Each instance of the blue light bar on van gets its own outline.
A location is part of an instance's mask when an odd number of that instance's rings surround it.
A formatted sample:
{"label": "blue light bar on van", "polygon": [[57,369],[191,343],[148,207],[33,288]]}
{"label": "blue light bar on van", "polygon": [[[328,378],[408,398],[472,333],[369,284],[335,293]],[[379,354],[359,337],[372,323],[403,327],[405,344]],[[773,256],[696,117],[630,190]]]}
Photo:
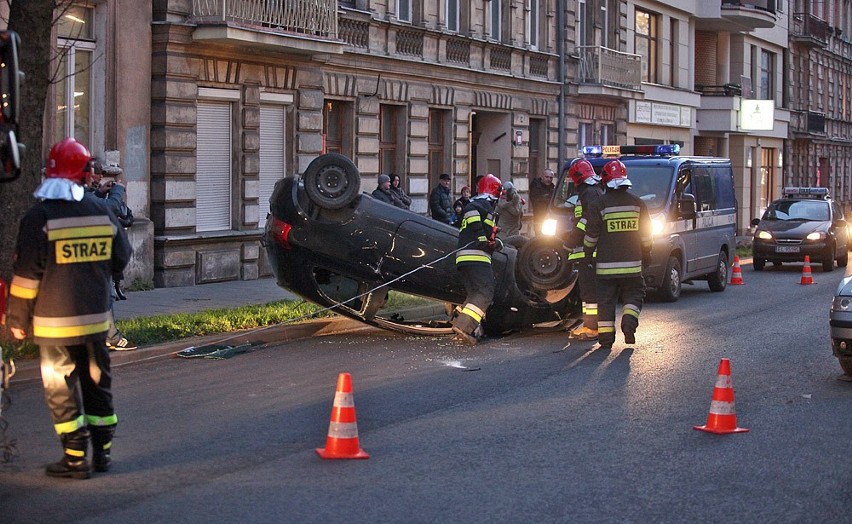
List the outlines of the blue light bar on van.
{"label": "blue light bar on van", "polygon": [[659,144],[657,145],[604,145],[586,146],[582,148],[582,155],[588,157],[616,156],[623,155],[645,155],[668,156],[675,156],[680,154],[680,146],[677,144]]}

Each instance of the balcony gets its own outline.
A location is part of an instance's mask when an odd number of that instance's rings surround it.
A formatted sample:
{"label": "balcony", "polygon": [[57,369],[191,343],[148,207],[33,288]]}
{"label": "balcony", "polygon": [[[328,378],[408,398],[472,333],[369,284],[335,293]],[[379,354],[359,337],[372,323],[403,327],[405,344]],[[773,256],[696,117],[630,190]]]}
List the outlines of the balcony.
{"label": "balcony", "polygon": [[791,40],[807,47],[812,47],[825,48],[828,43],[830,32],[831,31],[827,22],[813,15],[805,13],[795,13],[791,19],[790,34]]}
{"label": "balcony", "polygon": [[777,11],[776,0],[722,0],[721,13],[722,19],[730,22],[749,31],[760,28],[771,28],[775,26],[777,21]]}
{"label": "balcony", "polygon": [[579,68],[577,81],[579,82],[578,94],[634,98],[638,97],[629,94],[630,91],[641,91],[641,69],[642,59],[641,55],[632,54],[621,52],[601,46],[577,46],[577,53],[579,60]]}
{"label": "balcony", "polygon": [[818,137],[826,137],[826,117],[824,113],[815,111],[806,110],[804,111],[794,111],[792,114],[791,129],[794,135],[799,138]]}
{"label": "balcony", "polygon": [[343,53],[344,42],[339,39],[337,21],[338,0],[193,0],[192,16],[190,22],[196,25],[193,35],[193,40],[253,48],[310,54],[329,53]]}

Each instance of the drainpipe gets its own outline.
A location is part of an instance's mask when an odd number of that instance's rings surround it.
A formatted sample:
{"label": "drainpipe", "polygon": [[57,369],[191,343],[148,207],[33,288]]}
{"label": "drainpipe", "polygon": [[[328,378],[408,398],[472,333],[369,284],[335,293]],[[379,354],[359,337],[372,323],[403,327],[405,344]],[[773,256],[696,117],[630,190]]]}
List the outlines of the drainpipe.
{"label": "drainpipe", "polygon": [[566,4],[565,0],[557,0],[557,51],[559,63],[558,66],[559,92],[558,99],[558,163],[556,171],[560,175],[565,161],[566,138],[565,125],[565,93],[566,89],[565,82],[565,13]]}

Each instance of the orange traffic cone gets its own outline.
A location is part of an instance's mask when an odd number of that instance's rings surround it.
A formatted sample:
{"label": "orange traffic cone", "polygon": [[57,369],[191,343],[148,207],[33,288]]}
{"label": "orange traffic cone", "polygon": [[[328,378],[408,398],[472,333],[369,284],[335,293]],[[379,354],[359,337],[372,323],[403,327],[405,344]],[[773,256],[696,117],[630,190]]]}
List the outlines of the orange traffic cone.
{"label": "orange traffic cone", "polygon": [[743,281],[742,273],[738,256],[735,255],[734,261],[732,269],[732,275],[730,283],[732,285],[744,285],[744,279]]}
{"label": "orange traffic cone", "polygon": [[316,452],[322,459],[368,459],[369,455],[364,450],[360,449],[354,403],[354,398],[352,393],[351,378],[350,373],[340,373],[338,379],[330,421],[328,434],[325,448],[317,448]]}
{"label": "orange traffic cone", "polygon": [[737,427],[733,389],[730,374],[730,360],[722,357],[719,368],[706,425],[700,426],[694,426],[694,429],[717,434],[748,432],[748,429]]}
{"label": "orange traffic cone", "polygon": [[805,258],[803,270],[800,282],[801,285],[807,285],[814,284],[814,282],[811,271],[809,255],[806,255]]}

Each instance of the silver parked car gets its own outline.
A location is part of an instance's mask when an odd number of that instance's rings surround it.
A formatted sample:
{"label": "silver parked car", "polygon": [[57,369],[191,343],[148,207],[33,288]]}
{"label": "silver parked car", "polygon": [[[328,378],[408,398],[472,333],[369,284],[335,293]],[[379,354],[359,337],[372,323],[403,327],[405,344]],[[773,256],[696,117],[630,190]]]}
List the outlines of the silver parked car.
{"label": "silver parked car", "polygon": [[841,367],[846,374],[852,376],[852,275],[843,278],[839,285],[832,302],[830,314],[830,333],[833,353],[838,359]]}

